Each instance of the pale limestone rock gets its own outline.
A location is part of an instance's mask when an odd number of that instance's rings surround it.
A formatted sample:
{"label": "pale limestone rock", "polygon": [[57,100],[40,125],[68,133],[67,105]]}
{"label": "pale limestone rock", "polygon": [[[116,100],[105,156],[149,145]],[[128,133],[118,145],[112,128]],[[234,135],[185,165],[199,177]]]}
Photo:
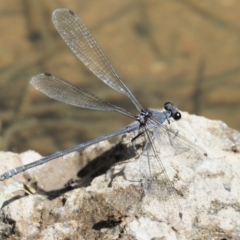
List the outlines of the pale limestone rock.
{"label": "pale limestone rock", "polygon": [[[104,142],[98,145],[92,146],[81,153],[73,153],[63,158],[54,161],[29,172],[32,177],[37,176],[39,186],[47,191],[59,189],[71,178],[75,178],[78,171],[82,168],[94,162],[90,170],[85,168],[86,176],[81,172],[83,186],[87,186],[60,194],[55,199],[51,200],[37,194],[14,199],[10,195],[10,201],[6,202],[1,211],[1,239],[5,239],[12,234],[17,239],[140,239],[240,239],[240,152],[240,133],[227,127],[227,125],[219,121],[214,121],[184,113],[181,121],[170,124],[172,128],[177,129],[180,134],[194,142],[208,153],[207,157],[183,147],[175,157],[176,148],[172,148],[167,142],[162,140],[167,135],[163,135],[155,141],[156,150],[176,191],[177,200],[166,195],[166,189],[158,182],[148,182],[148,178],[152,177],[161,181],[158,162],[150,162],[151,176],[148,171],[149,167],[148,160],[153,159],[145,154],[137,159],[134,156],[131,144],[124,145],[129,139],[123,137],[123,145],[111,146]],[[32,150],[23,154],[1,153],[1,172],[41,157]],[[1,192],[6,191],[11,187],[16,187],[17,183],[27,181],[20,175],[1,183]],[[104,164],[110,165],[118,160],[128,160],[123,163],[114,165],[104,173]],[[179,210],[184,216],[179,220]],[[15,223],[14,230],[10,231]],[[174,143],[174,138],[169,141]]]}

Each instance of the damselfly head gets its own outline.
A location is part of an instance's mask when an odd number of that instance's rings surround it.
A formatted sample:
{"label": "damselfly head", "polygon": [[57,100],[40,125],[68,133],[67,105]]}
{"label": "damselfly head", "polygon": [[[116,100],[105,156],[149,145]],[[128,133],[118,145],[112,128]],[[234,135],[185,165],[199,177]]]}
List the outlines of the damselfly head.
{"label": "damselfly head", "polygon": [[181,114],[174,106],[171,102],[166,102],[164,105],[164,109],[169,112],[171,116],[174,120],[178,120],[181,119]]}

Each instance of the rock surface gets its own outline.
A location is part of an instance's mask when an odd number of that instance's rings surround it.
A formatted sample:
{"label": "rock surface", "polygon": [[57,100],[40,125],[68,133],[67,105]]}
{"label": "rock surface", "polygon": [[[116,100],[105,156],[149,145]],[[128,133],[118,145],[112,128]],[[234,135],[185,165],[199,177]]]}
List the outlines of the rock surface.
{"label": "rock surface", "polygon": [[[181,121],[172,123],[166,127],[173,128],[175,134],[171,136],[161,133],[160,137],[155,138],[155,152],[146,150],[144,154],[137,158],[130,141],[131,137],[124,136],[119,144],[112,146],[107,142],[92,146],[80,153],[73,153],[61,159],[56,160],[28,172],[28,178],[22,174],[1,183],[1,193],[20,186],[26,185],[27,179],[37,179],[36,194],[25,196],[20,192],[16,192],[7,196],[8,200],[4,202],[0,216],[1,222],[0,229],[1,239],[65,239],[182,239],[240,239],[240,137],[240,133],[227,127],[224,123],[184,113]],[[31,150],[22,154],[6,153],[1,153],[1,173],[24,163],[38,159],[39,155]],[[81,178],[77,182],[80,188],[72,189],[68,186],[64,187],[65,182],[77,176]],[[196,144],[190,146],[186,143],[176,142],[178,133]],[[154,152],[162,159],[160,164],[154,158]],[[141,141],[135,145],[141,153],[141,151]],[[161,164],[165,166],[166,172],[161,172]],[[169,177],[171,181],[166,187],[166,181]],[[208,156],[203,156],[206,151]]]}

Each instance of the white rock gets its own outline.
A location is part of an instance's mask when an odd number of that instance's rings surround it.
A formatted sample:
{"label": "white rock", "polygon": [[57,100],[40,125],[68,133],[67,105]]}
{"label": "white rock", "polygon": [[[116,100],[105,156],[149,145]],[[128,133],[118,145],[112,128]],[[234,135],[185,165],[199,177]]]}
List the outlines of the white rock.
{"label": "white rock", "polygon": [[[152,157],[153,153],[144,154],[138,159],[134,158],[133,150],[128,138],[124,139],[123,144],[110,148],[109,144],[102,143],[85,150],[84,153],[76,153],[69,155],[64,159],[56,160],[28,173],[33,177],[37,175],[38,185],[46,191],[55,190],[63,187],[67,180],[74,177],[81,168],[86,167],[79,173],[83,187],[64,193],[54,191],[56,198],[49,201],[46,197],[37,195],[22,197],[16,200],[12,198],[4,206],[0,214],[2,221],[1,232],[8,233],[15,223],[14,234],[21,239],[61,239],[65,238],[78,239],[142,239],[240,239],[240,153],[236,151],[240,148],[240,133],[227,127],[224,123],[203,118],[184,113],[181,121],[169,124],[172,128],[178,130],[178,133],[192,141],[208,153],[207,157],[200,151],[192,150],[184,144],[176,145],[174,137],[170,138],[163,134],[155,141],[156,152],[165,168],[168,177],[171,181],[167,190],[164,184],[166,177],[165,172],[160,172],[161,168],[158,162]],[[34,160],[40,157],[33,152],[28,152],[23,154],[1,153],[1,171],[3,172],[30,159]],[[17,176],[0,184],[1,191],[5,191],[17,182],[25,182],[24,176]],[[118,159],[126,161],[113,166],[105,172],[104,164],[108,167]],[[179,218],[179,211],[182,215],[182,219]],[[94,149],[99,155],[94,154]]]}

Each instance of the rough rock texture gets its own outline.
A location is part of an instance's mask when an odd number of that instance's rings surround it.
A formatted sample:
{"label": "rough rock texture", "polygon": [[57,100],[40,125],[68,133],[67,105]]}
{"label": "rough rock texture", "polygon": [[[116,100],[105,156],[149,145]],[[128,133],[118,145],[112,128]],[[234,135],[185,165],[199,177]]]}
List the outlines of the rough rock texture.
{"label": "rough rock texture", "polygon": [[[172,239],[240,239],[240,133],[227,127],[224,123],[203,118],[184,113],[181,121],[172,123],[166,127],[175,128],[175,135],[170,136],[160,132],[160,136],[155,138],[155,152],[147,149],[138,159],[132,146],[129,142],[130,137],[123,137],[120,143],[111,147],[109,143],[105,142],[89,148],[80,153],[74,153],[28,172],[28,179],[36,177],[37,181],[36,194],[25,196],[20,192],[8,195],[8,200],[4,204],[0,215],[1,223],[0,227],[1,239],[32,239]],[[39,159],[39,154],[30,151],[22,154],[1,153],[1,173],[24,162]],[[20,175],[1,183],[1,191],[6,192],[22,183],[26,184],[26,177]],[[76,173],[80,179],[77,184],[82,188],[72,189],[63,186],[70,178],[76,178]],[[178,133],[186,137],[204,150],[176,141]],[[166,173],[161,172],[161,163],[164,165],[168,177],[173,184],[169,183],[165,189]],[[141,140],[134,145],[138,148],[138,153],[142,151]],[[162,163],[154,160],[154,152],[160,157]],[[152,133],[147,136],[153,138]],[[204,156],[205,150],[208,155]]]}

